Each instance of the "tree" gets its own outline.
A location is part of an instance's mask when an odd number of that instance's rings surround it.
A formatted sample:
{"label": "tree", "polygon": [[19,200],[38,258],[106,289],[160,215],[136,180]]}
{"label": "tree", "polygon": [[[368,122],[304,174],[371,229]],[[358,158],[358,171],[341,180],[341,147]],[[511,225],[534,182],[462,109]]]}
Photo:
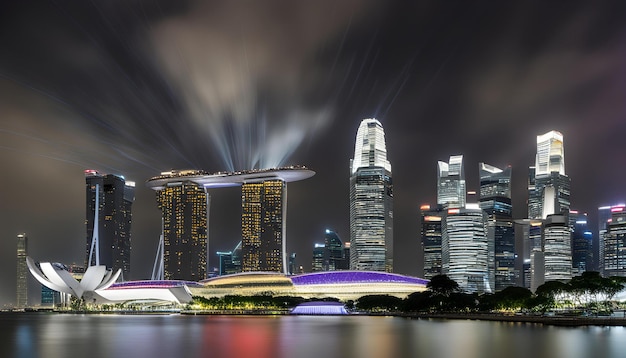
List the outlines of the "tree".
{"label": "tree", "polygon": [[427,285],[427,289],[433,293],[433,294],[448,297],[453,293],[457,293],[462,292],[457,282],[451,279],[446,275],[437,275],[432,277]]}

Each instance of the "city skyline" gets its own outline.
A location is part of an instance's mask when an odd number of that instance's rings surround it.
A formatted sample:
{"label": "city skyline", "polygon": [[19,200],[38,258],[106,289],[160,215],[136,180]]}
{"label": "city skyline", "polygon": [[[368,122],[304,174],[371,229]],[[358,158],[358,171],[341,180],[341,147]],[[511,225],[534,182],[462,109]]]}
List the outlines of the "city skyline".
{"label": "city skyline", "polygon": [[[528,167],[535,163],[535,136],[555,129],[566,138],[567,175],[571,178],[571,208],[588,213],[591,228],[597,227],[597,208],[626,200],[620,143],[626,130],[624,99],[624,41],[626,37],[626,3],[604,2],[600,5],[583,2],[477,3],[331,2],[301,3],[279,2],[158,2],[127,5],[24,3],[1,4],[0,46],[5,50],[0,62],[0,161],[8,174],[0,177],[0,206],[3,228],[0,255],[7,275],[0,277],[2,284],[15,288],[15,236],[27,232],[30,256],[39,261],[83,262],[85,252],[85,198],[83,170],[90,169],[121,175],[137,183],[133,213],[131,261],[135,278],[149,278],[160,234],[160,216],[152,191],[142,183],[165,170],[192,168],[214,172],[275,164],[305,165],[318,173],[307,181],[289,188],[287,252],[296,252],[299,266],[311,263],[311,249],[328,228],[344,239],[349,237],[349,192],[347,163],[354,152],[354,134],[363,118],[377,118],[385,128],[388,158],[394,169],[394,272],[421,276],[422,259],[419,238],[419,205],[436,202],[436,163],[458,154],[464,157],[467,190],[478,190],[477,162],[512,168],[512,200],[515,219],[526,217]],[[239,189],[225,189],[213,192],[209,228],[209,266],[217,266],[216,251],[233,250],[241,236]],[[15,302],[13,291],[0,295],[0,305]]]}

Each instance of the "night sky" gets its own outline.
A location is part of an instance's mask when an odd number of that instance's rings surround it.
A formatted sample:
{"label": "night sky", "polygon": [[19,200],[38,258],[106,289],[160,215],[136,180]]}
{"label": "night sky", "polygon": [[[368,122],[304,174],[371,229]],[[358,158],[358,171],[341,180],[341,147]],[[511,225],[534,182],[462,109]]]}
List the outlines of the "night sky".
{"label": "night sky", "polygon": [[[29,239],[29,255],[38,261],[83,262],[85,242],[85,168],[120,175],[137,182],[132,231],[132,279],[146,279],[150,275],[160,232],[160,216],[153,193],[143,182],[165,170],[194,168],[212,171],[298,164],[306,165],[317,173],[312,179],[289,184],[287,246],[308,270],[313,244],[322,241],[325,228],[336,230],[342,240],[349,240],[349,160],[353,156],[356,131],[361,119],[375,117],[383,123],[394,182],[395,272],[421,276],[421,253],[419,241],[419,204],[436,202],[436,162],[463,153],[469,190],[477,190],[478,163],[482,161],[498,167],[513,166],[514,217],[525,217],[527,168],[534,163],[537,136],[555,128],[564,134],[566,172],[572,179],[572,209],[589,212],[595,220],[597,207],[625,200],[626,159],[626,2],[622,1],[166,1],[23,1],[4,1],[0,6],[0,265],[0,305],[15,302],[16,235],[25,231]],[[215,251],[232,249],[240,239],[240,190],[231,188],[212,191],[209,225],[211,264],[216,265]],[[39,302],[39,292],[29,292],[31,303]]]}

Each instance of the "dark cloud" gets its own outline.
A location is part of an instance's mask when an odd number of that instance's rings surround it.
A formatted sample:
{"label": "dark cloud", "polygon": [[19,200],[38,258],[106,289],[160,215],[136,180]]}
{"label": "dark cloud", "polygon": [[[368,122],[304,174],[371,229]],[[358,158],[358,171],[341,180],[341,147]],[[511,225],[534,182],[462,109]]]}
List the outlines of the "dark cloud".
{"label": "dark cloud", "polygon": [[[356,129],[361,118],[376,117],[383,121],[394,174],[396,263],[397,272],[421,274],[417,209],[420,203],[435,201],[436,162],[455,154],[465,154],[469,188],[477,188],[477,162],[513,167],[515,216],[524,217],[527,167],[534,162],[535,136],[555,128],[565,135],[566,171],[572,178],[572,206],[593,215],[597,206],[624,199],[622,144],[626,129],[624,95],[626,91],[626,4],[620,1],[442,2],[299,1],[135,1],[96,2],[18,1],[0,5],[0,157],[4,169],[0,181],[0,215],[3,231],[0,258],[3,263],[1,302],[13,301],[16,234],[26,231],[34,259],[82,262],[84,239],[84,168],[120,174],[139,183],[133,217],[133,271],[137,279],[149,276],[160,223],[153,193],[141,183],[166,169],[200,168],[212,171],[280,163],[309,165],[318,175],[289,187],[289,249],[297,252],[301,264],[308,267],[313,243],[322,239],[324,228],[336,229],[345,241],[348,237],[348,164],[353,154]],[[211,252],[232,248],[239,238],[239,193],[235,188],[213,193],[210,223]]]}

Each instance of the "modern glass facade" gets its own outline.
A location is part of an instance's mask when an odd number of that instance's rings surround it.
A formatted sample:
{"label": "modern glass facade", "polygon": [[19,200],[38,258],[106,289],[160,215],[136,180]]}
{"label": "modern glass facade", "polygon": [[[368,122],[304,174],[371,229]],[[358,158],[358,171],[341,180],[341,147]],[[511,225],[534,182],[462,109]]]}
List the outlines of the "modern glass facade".
{"label": "modern glass facade", "polygon": [[490,253],[485,224],[487,219],[486,214],[476,205],[463,208],[450,208],[444,217],[442,225],[442,273],[458,283],[461,288],[468,292],[493,292],[493,271],[490,266]]}
{"label": "modern glass facade", "polygon": [[327,229],[325,232],[325,237],[324,244],[315,244],[313,249],[312,270],[313,272],[318,271],[326,271],[347,270],[349,267],[349,257],[344,256],[346,252],[343,244],[335,232]]}
{"label": "modern glass facade", "polygon": [[611,214],[611,218],[607,220],[606,226],[606,230],[603,235],[601,248],[602,260],[603,265],[601,271],[604,277],[617,276],[626,276],[626,207],[622,206],[614,206],[610,208]]}
{"label": "modern glass facade", "polygon": [[487,214],[487,236],[490,246],[493,246],[493,268],[495,280],[495,290],[500,291],[507,287],[515,286],[520,272],[515,266],[516,257],[514,224],[512,217],[511,192],[511,166],[503,170],[485,163],[479,163],[480,187],[479,207]]}
{"label": "modern glass facade", "polygon": [[164,246],[163,260],[164,264],[164,279],[169,280],[201,281],[207,277],[207,261],[208,235],[207,226],[209,202],[209,195],[202,186],[190,181],[170,182],[164,187],[156,192],[158,206],[162,214]]}
{"label": "modern glass facade", "polygon": [[26,234],[22,233],[17,235],[17,272],[16,281],[17,285],[16,290],[16,308],[24,308],[28,306],[28,270],[26,260],[28,253],[28,240]]}
{"label": "modern glass facade", "polygon": [[421,239],[423,254],[423,278],[430,279],[435,276],[442,274],[442,253],[441,249],[442,241],[442,221],[445,214],[441,205],[432,207],[429,205],[422,205],[420,208],[421,224]]}
{"label": "modern glass facade", "polygon": [[442,205],[448,205],[449,208],[460,208],[465,206],[466,202],[466,186],[464,174],[463,159],[462,155],[450,156],[449,162],[438,161],[437,194],[437,204]]}
{"label": "modern glass facade", "polygon": [[543,227],[543,249],[545,264],[544,272],[545,276],[545,281],[569,281],[572,277],[571,234],[567,215],[562,215],[557,214],[550,215],[544,220]]}
{"label": "modern glass facade", "polygon": [[285,236],[286,223],[285,219],[286,211],[287,188],[285,182],[279,179],[273,179],[260,182],[242,183],[242,271],[262,271],[286,273],[287,263]]}
{"label": "modern glass facade", "polygon": [[386,157],[386,147],[384,139],[384,132],[381,123],[374,119],[365,119],[361,123],[357,132],[355,147],[355,155],[351,162],[350,191],[350,269],[355,270],[384,271],[393,272],[393,189],[391,171],[391,165]]}
{"label": "modern glass facade", "polygon": [[587,214],[576,211],[570,211],[569,220],[569,225],[572,230],[571,238],[572,246],[572,261],[573,275],[579,275],[586,271],[596,271],[592,268],[593,262],[592,245],[593,239],[593,235],[588,226]]}
{"label": "modern glass facade", "polygon": [[529,182],[528,217],[531,219],[545,219],[548,215],[555,214],[568,214],[570,206],[570,178],[565,174],[564,155],[563,135],[556,131],[551,131],[537,137],[537,150],[535,166],[530,168],[529,173]]}
{"label": "modern glass facade", "polygon": [[[135,186],[134,182],[127,181],[121,176],[109,174],[101,174],[94,170],[85,170],[86,186],[86,246],[85,267],[94,265],[98,262],[113,270],[122,269],[122,279],[130,280],[131,270],[130,260],[131,254],[131,240],[132,206],[135,198],[134,194]],[[94,239],[98,244],[97,248],[92,246]],[[96,253],[100,256],[97,260]],[[98,225],[97,230],[94,225]]]}

